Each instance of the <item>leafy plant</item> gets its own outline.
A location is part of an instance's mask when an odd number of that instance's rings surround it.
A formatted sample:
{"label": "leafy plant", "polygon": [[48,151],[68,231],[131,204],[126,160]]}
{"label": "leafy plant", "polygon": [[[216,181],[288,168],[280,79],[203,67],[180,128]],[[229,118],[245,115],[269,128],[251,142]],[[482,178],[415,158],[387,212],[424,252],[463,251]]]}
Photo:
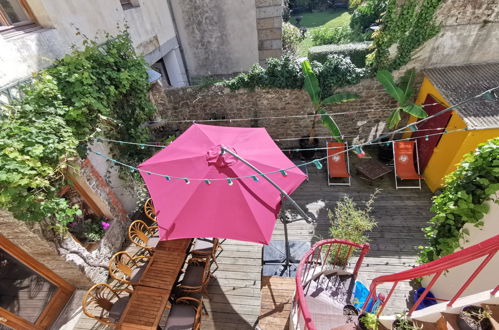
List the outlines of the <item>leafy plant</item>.
{"label": "leafy plant", "polygon": [[323,64],[312,61],[313,71],[317,73],[317,77],[319,81],[320,92],[322,98],[327,98],[334,94],[336,88],[357,84],[365,75],[365,69],[357,68],[348,57],[340,55],[328,55],[326,60]]}
{"label": "leafy plant", "polygon": [[[388,0],[386,10],[381,19],[382,23],[382,28],[373,34],[373,47],[374,51],[368,56],[369,61],[375,72],[382,69],[392,71],[400,68],[411,60],[413,52],[427,41],[437,35],[440,30],[440,26],[436,22],[436,12],[443,0],[408,0],[401,3],[396,0]],[[391,52],[392,49],[396,49],[396,52]]]}
{"label": "leafy plant", "polygon": [[[302,62],[302,69],[304,77],[304,88],[309,95],[314,109],[314,114],[316,115],[320,114],[320,117],[324,126],[330,130],[331,134],[336,140],[341,142],[343,141],[341,133],[337,125],[332,116],[328,114],[323,108],[326,105],[337,104],[358,99],[359,95],[348,93],[342,93],[334,94],[325,98],[322,97],[319,81],[310,64],[307,60]],[[311,130],[309,134],[311,139],[315,133],[316,117],[314,118]]]}
{"label": "leafy plant", "polygon": [[[370,240],[366,235],[366,231],[371,231],[377,224],[374,218],[371,214],[376,197],[380,190],[376,189],[362,209],[358,207],[356,203],[348,196],[344,196],[342,200],[338,201],[334,210],[335,211],[329,211],[328,215],[331,222],[331,226],[329,230],[332,238],[342,239],[351,241],[355,243],[362,244],[366,243]],[[342,247],[336,264],[345,265],[348,261],[346,259],[349,247]],[[332,258],[337,259],[333,255]]]}
{"label": "leafy plant", "polygon": [[314,46],[326,45],[331,44],[342,44],[354,42],[364,41],[368,39],[368,35],[363,34],[354,32],[347,26],[344,27],[328,28],[327,27],[311,29],[310,36],[312,40]]}
{"label": "leafy plant", "polygon": [[363,325],[366,329],[371,330],[377,330],[378,328],[378,319],[375,313],[364,313],[359,319],[359,320]]}
{"label": "leafy plant", "polygon": [[351,18],[350,25],[351,30],[360,33],[364,33],[366,29],[377,22],[385,11],[386,10],[387,0],[367,0],[359,6],[357,6],[353,13]]}
{"label": "leafy plant", "polygon": [[399,80],[397,84],[394,81],[394,79],[391,73],[385,70],[378,71],[377,76],[378,81],[382,84],[387,93],[397,102],[397,106],[390,115],[387,120],[388,129],[392,129],[396,128],[401,120],[401,113],[405,112],[417,118],[426,118],[428,115],[423,109],[421,105],[416,105],[411,102],[414,92],[414,83],[416,75],[415,70],[411,69],[406,71],[404,75]]}
{"label": "leafy plant", "polygon": [[403,314],[398,314],[396,315],[396,319],[393,324],[393,329],[398,330],[421,330],[424,328],[421,326],[416,325],[411,319],[410,320],[407,313],[401,313]]}
{"label": "leafy plant", "polygon": [[[57,61],[50,67],[37,73],[32,82],[22,88],[23,99],[9,105],[0,120],[0,206],[12,212],[17,219],[28,221],[38,221],[47,220],[49,227],[59,234],[64,235],[70,222],[82,213],[76,205],[71,205],[59,195],[60,188],[69,183],[65,177],[65,172],[78,158],[78,154],[85,156],[87,142],[98,134],[105,134],[113,139],[144,142],[149,140],[149,131],[142,123],[150,118],[155,110],[148,97],[149,86],[144,60],[136,55],[127,33],[123,33],[98,46],[94,41],[85,40],[80,50],[74,48],[72,53]],[[128,163],[136,164],[148,154],[144,150],[118,146],[112,150]]]}
{"label": "leafy plant", "polygon": [[433,197],[433,204],[431,210],[436,214],[429,222],[428,226],[423,229],[428,240],[428,245],[420,248],[420,262],[427,263],[454,252],[460,246],[460,240],[470,233],[462,228],[467,222],[477,227],[483,226],[482,218],[490,210],[485,202],[492,200],[498,204],[497,193],[499,189],[499,138],[494,138],[483,144],[479,145],[475,151],[466,154],[456,170],[446,176],[443,191],[437,196]]}
{"label": "leafy plant", "polygon": [[288,22],[284,22],[282,26],[282,43],[283,51],[288,54],[295,55],[296,51],[299,44],[304,38],[301,33],[299,28]]}

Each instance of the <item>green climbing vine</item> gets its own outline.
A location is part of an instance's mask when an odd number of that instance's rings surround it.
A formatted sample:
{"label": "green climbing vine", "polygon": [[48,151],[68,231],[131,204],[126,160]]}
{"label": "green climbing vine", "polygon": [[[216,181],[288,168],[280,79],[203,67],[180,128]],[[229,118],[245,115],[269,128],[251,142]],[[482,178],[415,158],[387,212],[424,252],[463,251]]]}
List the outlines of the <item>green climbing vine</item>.
{"label": "green climbing vine", "polygon": [[478,227],[483,225],[482,219],[489,209],[485,202],[491,200],[499,204],[496,193],[499,189],[499,137],[480,145],[474,152],[466,154],[458,168],[453,172],[446,176],[443,192],[433,198],[432,211],[436,214],[429,222],[429,226],[423,229],[426,237],[429,241],[428,245],[420,248],[420,262],[426,263],[454,252],[459,246],[459,242],[469,233],[462,228],[467,222]]}
{"label": "green climbing vine", "polygon": [[[59,190],[69,182],[65,177],[66,170],[79,156],[85,156],[88,142],[95,137],[101,135],[121,140],[144,142],[149,139],[149,130],[142,124],[153,116],[154,108],[148,97],[149,84],[144,60],[136,54],[127,33],[122,33],[101,45],[86,39],[80,50],[74,48],[71,53],[56,61],[53,66],[37,73],[31,83],[25,85],[22,90],[25,97],[13,104],[3,107],[0,122],[0,207],[10,210],[19,220],[30,221],[47,220],[57,231],[64,232],[66,227],[82,211],[59,196]],[[129,163],[136,164],[148,154],[142,149],[116,146],[112,151]]]}
{"label": "green climbing vine", "polygon": [[[373,34],[373,47],[374,51],[368,55],[367,60],[375,71],[385,69],[390,71],[398,69],[409,62],[414,51],[440,32],[440,25],[436,23],[436,12],[443,0],[407,0],[402,2],[395,0],[389,0],[386,11],[382,18],[382,28]],[[393,48],[397,48],[395,52],[391,53]]]}

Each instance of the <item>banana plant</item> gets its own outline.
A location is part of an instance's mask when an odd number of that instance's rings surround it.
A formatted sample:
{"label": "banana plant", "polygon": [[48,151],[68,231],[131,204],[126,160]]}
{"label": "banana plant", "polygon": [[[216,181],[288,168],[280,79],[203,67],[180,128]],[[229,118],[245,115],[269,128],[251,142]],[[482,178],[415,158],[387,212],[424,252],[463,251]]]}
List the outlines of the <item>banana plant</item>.
{"label": "banana plant", "polygon": [[335,94],[324,99],[321,98],[321,91],[318,78],[315,73],[314,73],[308,60],[302,61],[302,71],[304,75],[304,88],[309,95],[314,109],[314,118],[311,130],[309,134],[311,140],[315,134],[315,130],[316,120],[319,115],[324,126],[329,129],[333,138],[339,142],[343,142],[342,136],[339,128],[332,116],[328,114],[326,110],[324,110],[324,106],[327,105],[337,104],[358,99],[359,95],[348,93],[341,93]]}
{"label": "banana plant", "polygon": [[387,125],[389,129],[393,129],[397,127],[401,120],[401,115],[403,111],[417,118],[426,118],[428,115],[423,109],[421,105],[412,104],[411,99],[415,91],[413,87],[416,75],[415,70],[412,69],[405,72],[405,73],[396,84],[393,77],[389,71],[385,70],[381,70],[377,72],[377,79],[383,86],[386,91],[397,103],[397,107],[395,108],[387,119]]}

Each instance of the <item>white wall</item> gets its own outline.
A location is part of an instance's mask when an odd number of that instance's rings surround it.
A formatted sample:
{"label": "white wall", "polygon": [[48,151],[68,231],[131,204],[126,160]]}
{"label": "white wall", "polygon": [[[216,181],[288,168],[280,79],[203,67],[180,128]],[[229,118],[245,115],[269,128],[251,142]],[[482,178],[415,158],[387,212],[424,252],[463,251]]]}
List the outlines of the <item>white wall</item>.
{"label": "white wall", "polygon": [[[134,46],[140,55],[146,55],[160,49],[155,56],[150,56],[145,58],[154,62],[165,56],[171,51],[178,48],[172,19],[166,0],[136,0],[139,6],[124,10],[118,0],[27,0],[39,23],[44,29],[7,39],[0,36],[0,87],[29,76],[34,72],[50,65],[53,60],[62,56],[69,51],[71,44],[80,45],[84,35],[91,39],[96,39],[102,43],[106,38],[105,33],[117,34],[127,23]],[[82,35],[76,35],[78,28]]]}
{"label": "white wall", "polygon": [[[430,291],[438,298],[447,299],[451,298],[479,265],[485,257],[476,260],[451,269],[448,273],[442,275]],[[470,235],[466,237],[466,241],[461,241],[461,246],[464,248],[474,245],[494,236],[499,234],[499,205],[492,202],[488,202],[490,209],[489,213],[483,219],[484,223],[483,227],[477,228],[471,225],[467,224],[463,227],[469,230]],[[499,254],[496,254],[478,276],[464,292],[462,296],[473,294],[487,290],[492,290],[495,286],[499,284]],[[422,285],[426,287],[431,278],[425,278]]]}

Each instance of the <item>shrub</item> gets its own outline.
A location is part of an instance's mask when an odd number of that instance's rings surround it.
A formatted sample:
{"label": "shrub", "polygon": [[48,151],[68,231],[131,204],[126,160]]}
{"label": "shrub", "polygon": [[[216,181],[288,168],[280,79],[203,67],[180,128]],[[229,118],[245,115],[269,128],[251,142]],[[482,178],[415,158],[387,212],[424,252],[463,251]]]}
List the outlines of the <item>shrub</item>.
{"label": "shrub", "polygon": [[303,39],[302,35],[300,31],[297,27],[290,23],[287,22],[282,25],[282,43],[283,51],[289,54],[295,54],[298,45]]}
{"label": "shrub", "polygon": [[469,234],[462,228],[467,222],[478,227],[483,226],[482,218],[489,210],[486,201],[495,200],[495,203],[499,203],[498,196],[493,196],[499,189],[499,138],[495,138],[485,143],[480,145],[476,150],[465,155],[462,162],[456,170],[445,177],[445,183],[443,191],[440,195],[433,197],[433,205],[431,209],[435,214],[427,227],[423,229],[428,240],[428,246],[420,247],[420,262],[426,263],[454,252],[459,246],[460,240]]}
{"label": "shrub", "polygon": [[312,41],[314,46],[326,45],[331,44],[342,44],[349,43],[353,41],[363,41],[367,40],[368,36],[359,33],[355,33],[348,27],[338,27],[336,28],[321,28],[311,29],[310,34]]}
{"label": "shrub", "polygon": [[349,0],[349,9],[353,10],[354,9],[355,9],[361,5],[363,0]]}
{"label": "shrub", "polygon": [[281,59],[273,58],[267,60],[267,68],[265,69],[258,64],[256,64],[251,68],[249,72],[240,74],[234,78],[223,83],[226,86],[233,90],[244,88],[253,89],[257,87],[266,88],[300,89],[303,87],[303,75],[300,66],[293,57],[287,56],[283,56]]}
{"label": "shrub", "polygon": [[[371,231],[377,224],[371,213],[376,196],[381,191],[377,188],[365,204],[363,209],[357,207],[357,205],[349,196],[345,196],[342,200],[338,201],[334,210],[335,211],[329,211],[328,215],[331,222],[331,226],[329,230],[332,238],[348,240],[355,243],[362,244],[366,243],[370,240],[366,235],[366,231]],[[337,264],[345,266],[348,260],[346,259],[347,255],[348,247],[343,247],[339,254],[339,261]]]}
{"label": "shrub", "polygon": [[357,68],[350,60],[349,58],[339,55],[330,55],[323,64],[316,62],[313,63],[314,68],[318,73],[318,77],[321,90],[321,95],[325,98],[331,96],[336,88],[356,84],[362,79],[365,74],[365,70]]}
{"label": "shrub", "polygon": [[362,33],[373,24],[380,18],[382,13],[386,10],[387,0],[367,0],[366,2],[356,8],[352,15],[350,23],[350,28],[354,31],[358,33]]}
{"label": "shrub", "polygon": [[341,55],[346,57],[350,59],[353,64],[358,67],[365,67],[365,62],[366,56],[369,52],[370,42],[363,42],[361,43],[352,43],[340,45],[327,45],[311,47],[309,50],[308,55],[309,60],[324,63],[327,59],[329,55]]}
{"label": "shrub", "polygon": [[[248,73],[242,73],[232,79],[224,81],[222,85],[234,90],[242,88],[254,89],[258,87],[265,88],[300,89],[303,87],[304,81],[302,70],[295,58],[288,56],[284,56],[280,59],[273,58],[267,60],[267,68],[262,68],[259,64],[255,64]],[[312,67],[319,79],[322,97],[327,97],[333,94],[335,88],[358,83],[365,73],[365,70],[357,68],[348,58],[342,56],[332,55],[326,59],[323,64],[316,62],[312,62]]]}

